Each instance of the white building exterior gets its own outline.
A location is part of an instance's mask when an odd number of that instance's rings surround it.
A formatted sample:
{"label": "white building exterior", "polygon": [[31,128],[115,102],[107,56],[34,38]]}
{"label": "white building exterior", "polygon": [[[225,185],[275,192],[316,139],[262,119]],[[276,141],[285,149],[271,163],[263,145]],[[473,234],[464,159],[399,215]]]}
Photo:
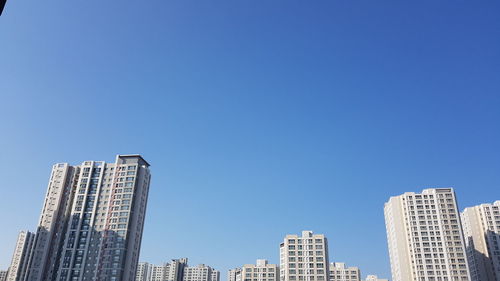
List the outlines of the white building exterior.
{"label": "white building exterior", "polygon": [[467,253],[472,281],[500,281],[500,201],[497,201],[492,204],[482,204],[477,206],[466,208],[461,214],[464,231]]}
{"label": "white building exterior", "polygon": [[279,269],[277,265],[273,264],[269,264],[267,260],[263,259],[258,259],[255,264],[246,264],[241,268],[239,277],[237,276],[233,279],[244,281],[279,281]]}
{"label": "white building exterior", "polygon": [[106,163],[102,161],[86,161],[76,167],[65,163],[57,164],[53,166],[45,200],[34,241],[33,250],[30,257],[25,281],[81,281],[85,280],[100,281],[135,281],[150,181],[149,165],[140,155],[117,155],[115,163]]}
{"label": "white building exterior", "polygon": [[220,271],[213,269],[212,268],[211,280],[214,281],[220,281]]}
{"label": "white building exterior", "polygon": [[236,268],[228,271],[228,281],[241,281],[241,268]]}
{"label": "white building exterior", "polygon": [[[213,276],[212,274],[214,270],[213,268],[204,264],[200,264],[200,265],[192,267],[185,267],[184,270],[183,277],[183,281],[212,281]],[[219,277],[220,279],[220,274]]]}
{"label": "white building exterior", "polygon": [[330,276],[329,280],[332,281],[361,281],[360,276],[361,275],[360,271],[358,267],[348,267],[345,263],[335,262],[331,262],[329,268]]}
{"label": "white building exterior", "polygon": [[366,279],[366,281],[388,281],[388,279],[381,279],[379,278],[375,275],[368,275]]}
{"label": "white building exterior", "polygon": [[143,262],[139,262],[137,267],[136,274],[136,281],[150,281],[151,271],[151,266],[149,263]]}
{"label": "white building exterior", "polygon": [[26,272],[30,254],[33,246],[34,237],[34,233],[27,231],[21,231],[18,236],[17,240],[16,245],[7,276],[7,281],[23,281],[25,277]]}
{"label": "white building exterior", "polygon": [[139,264],[136,276],[136,281],[184,281],[182,280],[191,281],[220,281],[220,272],[209,266],[203,264],[193,267],[189,267],[187,263],[188,259],[186,257],[181,259],[174,259],[169,262],[162,265],[156,265],[143,262],[139,263]]}
{"label": "white building exterior", "polygon": [[426,189],[421,193],[409,192],[399,196],[392,197],[385,205],[384,209],[392,275],[393,281],[466,281],[470,279],[466,256],[464,239],[455,195],[452,188],[440,188],[436,189]]}
{"label": "white building exterior", "polygon": [[60,257],[61,247],[64,237],[65,229],[70,215],[71,205],[78,176],[79,168],[71,166],[66,163],[60,163],[53,166],[38,226],[33,243],[33,249],[29,257],[28,266],[25,277],[26,281],[38,281],[53,280],[59,264],[58,259]]}
{"label": "white building exterior", "polygon": [[328,245],[326,237],[321,234],[315,234],[311,231],[303,231],[302,236],[294,235],[286,235],[283,242],[280,245],[280,281],[329,281],[329,270]]}

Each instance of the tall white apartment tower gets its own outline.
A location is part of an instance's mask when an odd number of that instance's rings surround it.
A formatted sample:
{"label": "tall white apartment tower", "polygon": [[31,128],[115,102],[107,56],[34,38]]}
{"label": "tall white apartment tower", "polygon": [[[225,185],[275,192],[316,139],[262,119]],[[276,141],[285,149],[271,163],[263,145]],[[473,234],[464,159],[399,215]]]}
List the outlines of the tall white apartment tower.
{"label": "tall white apartment tower", "polygon": [[464,239],[455,195],[452,188],[439,188],[437,189],[426,189],[419,193],[409,192],[399,196],[392,197],[385,205],[384,209],[392,275],[393,281],[466,281],[470,280],[466,256]]}
{"label": "tall white apartment tower", "polygon": [[54,165],[51,176],[44,206],[35,238],[33,250],[29,263],[26,281],[81,281],[85,280],[100,281],[135,281],[150,182],[149,164],[139,155],[118,155],[114,164],[101,161],[86,161],[78,166],[71,166],[65,163]]}
{"label": "tall white apartment tower", "polygon": [[16,245],[6,280],[9,281],[23,281],[24,279],[30,254],[32,249],[34,238],[34,233],[27,231],[21,231],[18,236]]}
{"label": "tall white apartment tower", "polygon": [[315,234],[311,231],[303,231],[302,236],[294,235],[286,235],[283,242],[280,245],[280,281],[327,281],[329,278],[328,244],[325,236],[321,234]]}
{"label": "tall white apartment tower", "polygon": [[462,222],[464,230],[465,240],[467,253],[472,281],[500,281],[500,201],[497,201],[492,204],[482,204],[477,206],[466,208],[461,214]]}
{"label": "tall white apartment tower", "polygon": [[43,206],[33,244],[33,248],[30,254],[25,279],[27,281],[46,281],[53,280],[59,264],[61,245],[63,241],[65,228],[68,222],[71,205],[78,175],[79,168],[70,166],[67,162],[53,165]]}

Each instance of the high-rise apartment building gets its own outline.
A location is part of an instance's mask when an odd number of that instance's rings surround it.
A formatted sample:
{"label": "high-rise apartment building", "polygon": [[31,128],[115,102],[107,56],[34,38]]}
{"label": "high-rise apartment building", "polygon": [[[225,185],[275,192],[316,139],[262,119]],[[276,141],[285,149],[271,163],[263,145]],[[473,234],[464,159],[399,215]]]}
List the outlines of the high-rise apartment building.
{"label": "high-rise apartment building", "polygon": [[200,265],[192,267],[184,267],[183,279],[181,280],[186,281],[212,281],[213,276],[212,273],[214,270],[213,268],[204,264],[200,264]]}
{"label": "high-rise apartment building", "polygon": [[86,161],[78,166],[71,166],[66,163],[57,164],[53,166],[47,192],[29,260],[25,281],[81,281],[85,280],[100,281],[133,281],[136,277],[136,271],[141,243],[150,179],[149,165],[140,155],[117,155],[115,163],[106,163],[102,161]]}
{"label": "high-rise apartment building", "polygon": [[164,281],[165,277],[166,269],[167,265],[166,264],[164,265],[152,265],[151,268],[151,276],[150,281]]}
{"label": "high-rise apartment building", "polygon": [[220,281],[220,272],[209,266],[201,264],[195,267],[188,267],[188,258],[183,258],[179,259],[174,259],[169,262],[162,265],[155,265],[143,262],[139,263],[135,281],[181,281],[186,280],[209,281]]}
{"label": "high-rise apartment building", "polygon": [[302,236],[294,235],[286,235],[283,242],[280,245],[280,281],[327,281],[329,278],[328,244],[325,236],[321,234],[315,234],[311,231],[303,231]]}
{"label": "high-rise apartment building", "polygon": [[500,201],[497,201],[492,204],[483,204],[476,206],[467,208],[461,213],[462,223],[463,225],[467,254],[472,281],[500,281]]}
{"label": "high-rise apartment building", "polygon": [[211,281],[220,281],[220,271],[213,269],[212,270],[211,277]]}
{"label": "high-rise apartment building", "polygon": [[30,254],[32,249],[34,238],[34,233],[27,231],[21,231],[18,236],[14,252],[9,269],[6,281],[24,281],[25,275]]}
{"label": "high-rise apartment building", "polygon": [[330,276],[329,280],[332,281],[361,281],[360,273],[360,269],[357,267],[348,267],[344,264],[346,263],[335,262],[331,262],[329,268]]}
{"label": "high-rise apartment building", "polygon": [[39,222],[33,244],[33,249],[29,257],[27,272],[25,274],[26,281],[44,281],[55,280],[55,276],[59,263],[60,254],[66,226],[69,219],[72,201],[78,175],[78,168],[65,163],[61,163],[53,166]]}
{"label": "high-rise apartment building", "polygon": [[436,189],[426,189],[421,193],[409,192],[399,196],[392,197],[385,205],[384,209],[392,275],[393,281],[466,281],[470,279],[466,256],[462,227],[460,221],[460,215],[458,211],[457,202],[453,189],[449,188],[440,188]]}
{"label": "high-rise apartment building", "polygon": [[366,279],[366,281],[388,281],[388,279],[380,279],[375,275],[368,275]]}
{"label": "high-rise apartment building", "polygon": [[139,262],[137,267],[136,274],[136,281],[150,281],[151,271],[151,266],[149,263],[145,262]]}
{"label": "high-rise apartment building", "polygon": [[242,281],[241,278],[241,268],[236,268],[228,271],[228,281]]}
{"label": "high-rise apartment building", "polygon": [[167,267],[165,271],[166,272],[165,281],[182,281],[183,278],[184,268],[188,266],[188,259],[186,258],[182,258],[180,259],[172,259],[167,265]]}
{"label": "high-rise apartment building", "polygon": [[235,280],[248,281],[279,281],[279,269],[277,265],[273,264],[269,264],[267,260],[263,259],[258,259],[255,264],[246,264],[240,269],[239,276],[235,276]]}
{"label": "high-rise apartment building", "polygon": [[0,271],[0,281],[6,281],[7,279],[8,271]]}

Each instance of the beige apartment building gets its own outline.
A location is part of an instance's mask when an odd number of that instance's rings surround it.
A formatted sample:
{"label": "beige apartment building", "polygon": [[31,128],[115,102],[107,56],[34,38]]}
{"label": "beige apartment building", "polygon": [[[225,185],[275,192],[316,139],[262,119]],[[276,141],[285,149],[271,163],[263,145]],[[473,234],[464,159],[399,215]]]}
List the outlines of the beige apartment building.
{"label": "beige apartment building", "polygon": [[9,269],[6,280],[9,281],[24,281],[25,275],[27,268],[29,258],[33,245],[34,237],[34,233],[27,231],[21,231],[18,236],[14,252]]}
{"label": "beige apartment building", "polygon": [[136,274],[136,281],[149,281],[151,275],[150,264],[146,262],[139,262],[137,267]]}
{"label": "beige apartment building", "polygon": [[25,281],[84,281],[135,281],[140,249],[150,181],[149,164],[139,155],[117,155],[115,163],[107,163],[103,161],[86,161],[76,167],[63,162],[53,166],[41,215],[27,266]]}
{"label": "beige apartment building", "polygon": [[229,275],[229,279],[234,279],[233,281],[241,280],[242,281],[279,281],[279,270],[277,265],[273,264],[269,264],[267,260],[263,259],[258,259],[255,264],[246,264],[240,269],[233,269],[234,274],[230,271]]}
{"label": "beige apartment building", "polygon": [[361,281],[360,276],[361,275],[360,270],[358,267],[350,266],[349,268],[345,263],[337,262],[331,262],[329,268],[330,276],[329,280],[332,281]]}
{"label": "beige apartment building", "polygon": [[329,270],[328,245],[326,237],[322,234],[315,234],[311,231],[303,231],[301,236],[291,234],[286,236],[280,246],[280,281],[329,281]]}
{"label": "beige apartment building", "polygon": [[384,210],[391,267],[393,281],[468,281],[470,277],[467,263],[464,238],[455,194],[452,188],[439,188],[435,189],[425,189],[420,193],[408,192],[401,195],[392,197],[385,205]]}
{"label": "beige apartment building", "polygon": [[192,267],[188,267],[188,258],[182,258],[180,259],[173,259],[168,263],[161,265],[156,265],[144,262],[139,263],[135,281],[220,281],[220,272],[207,265],[202,264]]}
{"label": "beige apartment building", "polygon": [[227,280],[230,281],[241,281],[241,268],[236,268],[228,271]]}
{"label": "beige apartment building", "polygon": [[[202,264],[192,267],[186,267],[184,268],[183,277],[182,281],[220,281],[220,273],[216,270],[209,266],[204,264]],[[214,272],[218,272],[215,275]],[[212,278],[216,278],[215,280]]]}
{"label": "beige apartment building", "polygon": [[212,268],[211,280],[214,281],[220,281],[220,271],[213,269]]}
{"label": "beige apartment building", "polygon": [[462,222],[464,230],[465,239],[467,254],[472,281],[500,281],[500,201],[497,201],[492,204],[482,204],[477,206],[466,208],[461,214]]}

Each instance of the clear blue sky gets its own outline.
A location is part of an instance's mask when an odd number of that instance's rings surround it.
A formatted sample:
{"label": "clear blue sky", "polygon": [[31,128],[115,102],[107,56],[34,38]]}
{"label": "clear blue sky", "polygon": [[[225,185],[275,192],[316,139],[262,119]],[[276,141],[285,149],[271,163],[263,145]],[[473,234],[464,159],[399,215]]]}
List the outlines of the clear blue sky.
{"label": "clear blue sky", "polygon": [[370,273],[390,277],[382,206],[390,196],[431,187],[455,187],[461,208],[500,199],[500,1],[254,0],[40,1],[9,0],[0,22],[0,144],[2,151],[0,164],[1,196],[0,268],[7,268],[19,229],[35,229],[53,162],[80,163],[85,160],[113,161],[115,154],[141,153],[152,165],[152,182],[141,259],[156,263],[179,257],[191,258],[191,264],[206,263],[223,271],[264,257],[277,264],[279,244],[285,234],[308,229],[328,236],[331,260],[361,267],[363,275]]}

